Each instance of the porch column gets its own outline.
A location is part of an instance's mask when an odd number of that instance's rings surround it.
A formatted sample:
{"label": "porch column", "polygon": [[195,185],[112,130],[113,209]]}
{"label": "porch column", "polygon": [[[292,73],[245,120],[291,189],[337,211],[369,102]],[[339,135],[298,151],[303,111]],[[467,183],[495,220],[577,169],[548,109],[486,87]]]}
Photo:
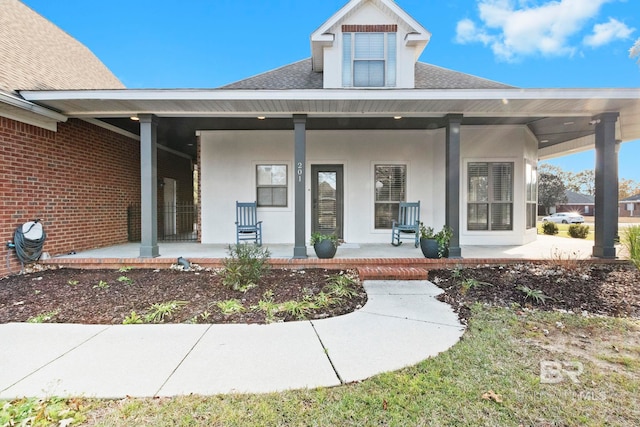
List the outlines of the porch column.
{"label": "porch column", "polygon": [[596,121],[595,138],[596,155],[595,176],[595,239],[592,256],[602,258],[616,258],[615,239],[617,231],[618,213],[618,179],[615,128],[619,113],[605,113],[592,118]]}
{"label": "porch column", "polygon": [[154,115],[149,114],[139,115],[140,127],[140,150],[141,172],[141,235],[140,258],[151,258],[159,256],[159,249],[157,239],[157,149],[156,147],[158,118]]}
{"label": "porch column", "polygon": [[306,125],[307,115],[293,115],[295,145],[294,150],[295,169],[294,176],[294,184],[295,240],[293,258],[308,258],[307,252],[305,234],[306,226],[305,222],[306,218],[305,205],[306,207],[306,195],[305,191],[306,183]]}
{"label": "porch column", "polygon": [[462,258],[460,243],[460,197],[460,138],[461,124],[463,116],[458,114],[451,114],[446,117],[447,121],[446,132],[446,157],[445,161],[446,175],[445,208],[445,224],[453,229],[453,236],[450,242],[449,249],[449,258]]}

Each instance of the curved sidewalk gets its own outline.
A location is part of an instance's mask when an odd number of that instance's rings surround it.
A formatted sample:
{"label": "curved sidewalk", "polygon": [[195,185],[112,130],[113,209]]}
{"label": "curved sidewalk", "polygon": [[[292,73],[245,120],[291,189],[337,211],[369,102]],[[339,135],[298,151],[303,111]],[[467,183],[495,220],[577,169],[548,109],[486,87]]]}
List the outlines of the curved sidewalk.
{"label": "curved sidewalk", "polygon": [[105,398],[168,396],[195,394],[207,395],[235,392],[259,393],[294,389],[335,386],[415,364],[448,349],[458,341],[464,331],[451,307],[435,298],[442,291],[428,281],[364,281],[368,297],[367,305],[357,312],[329,319],[261,325],[89,325],[12,323],[0,326],[0,399],[54,396],[79,396]]}

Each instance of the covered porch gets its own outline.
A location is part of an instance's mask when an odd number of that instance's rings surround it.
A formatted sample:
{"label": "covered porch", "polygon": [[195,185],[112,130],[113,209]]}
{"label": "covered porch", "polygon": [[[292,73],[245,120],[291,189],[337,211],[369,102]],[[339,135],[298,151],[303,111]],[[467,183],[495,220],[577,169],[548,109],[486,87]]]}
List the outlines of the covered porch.
{"label": "covered porch", "polygon": [[[617,230],[617,145],[640,135],[640,125],[637,120],[640,103],[637,90],[592,90],[520,89],[360,91],[332,90],[251,91],[215,90],[43,91],[21,92],[25,98],[71,116],[99,122],[113,130],[139,138],[141,151],[142,239],[135,254],[128,253],[122,259],[158,259],[159,264],[176,257],[172,247],[159,244],[157,233],[157,146],[163,146],[201,158],[200,134],[210,131],[252,131],[261,134],[276,131],[287,131],[288,162],[292,176],[289,211],[280,223],[289,225],[287,245],[273,245],[274,256],[300,258],[303,265],[314,257],[307,247],[310,227],[309,173],[308,140],[312,132],[375,131],[414,131],[422,135],[433,135],[439,150],[431,159],[438,167],[431,180],[418,177],[412,181],[416,189],[428,185],[429,204],[439,206],[430,218],[436,227],[444,223],[459,231],[451,242],[450,255],[469,259],[502,258],[500,246],[487,246],[489,256],[474,251],[471,241],[501,243],[496,237],[505,233],[478,231],[469,227],[464,175],[466,156],[461,150],[466,145],[468,151],[500,153],[495,147],[468,137],[483,128],[485,140],[494,135],[494,145],[502,140],[493,130],[515,128],[523,133],[522,141],[534,141],[529,159],[511,153],[510,158],[517,169],[518,179],[524,179],[525,161],[596,147],[595,243],[583,255],[611,259],[616,257],[615,238]],[[512,215],[511,234],[534,235],[524,210],[534,203],[523,190],[524,185],[517,181],[514,185],[520,211]],[[220,224],[207,216],[222,205],[215,201],[201,208],[198,218],[199,231]],[[350,249],[345,247],[338,251],[337,260],[377,258],[364,256],[363,247]],[[396,258],[415,260],[422,255],[416,249],[411,254]],[[391,250],[382,250],[380,259],[395,259]],[[217,257],[207,259],[221,259],[226,247],[220,244]],[[403,141],[397,141],[398,152],[403,148]],[[138,117],[138,122],[131,122],[130,116]],[[361,150],[359,157],[371,154]],[[544,257],[539,250],[534,258]],[[227,199],[237,195],[224,194]],[[184,251],[179,256],[190,257]]]}

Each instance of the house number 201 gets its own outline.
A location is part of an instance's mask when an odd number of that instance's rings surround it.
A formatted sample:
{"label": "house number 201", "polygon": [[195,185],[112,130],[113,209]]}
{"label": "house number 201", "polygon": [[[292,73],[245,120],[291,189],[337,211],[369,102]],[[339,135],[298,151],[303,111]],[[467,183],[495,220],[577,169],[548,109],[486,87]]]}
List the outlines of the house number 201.
{"label": "house number 201", "polygon": [[303,172],[304,174],[303,164],[302,162],[298,162],[297,165],[297,170],[298,182],[302,183]]}

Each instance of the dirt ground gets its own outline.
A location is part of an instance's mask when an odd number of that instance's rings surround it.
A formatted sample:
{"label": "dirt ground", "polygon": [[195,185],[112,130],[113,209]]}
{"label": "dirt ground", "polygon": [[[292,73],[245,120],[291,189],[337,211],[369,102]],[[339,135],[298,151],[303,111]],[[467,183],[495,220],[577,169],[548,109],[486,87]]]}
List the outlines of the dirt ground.
{"label": "dirt ground", "polygon": [[[171,270],[88,270],[58,269],[0,279],[0,323],[34,320],[63,323],[120,324],[134,311],[142,317],[152,312],[154,304],[178,302],[163,321],[167,323],[266,323],[265,311],[257,309],[261,302],[277,306],[289,301],[310,301],[327,289],[328,277],[342,272],[320,269],[294,270],[273,269],[253,288],[244,293],[231,290],[222,285],[220,275],[214,271],[186,272]],[[452,305],[463,322],[468,322],[471,305],[477,302],[502,306],[518,306],[549,310],[564,310],[576,313],[640,318],[640,271],[628,264],[595,264],[574,261],[565,263],[517,264],[502,266],[478,266],[474,268],[437,270],[430,271],[429,279],[445,291],[439,298]],[[305,318],[324,318],[352,312],[366,304],[366,293],[358,282],[356,295],[343,297],[324,307],[306,310]],[[242,306],[242,311],[224,315],[218,303],[236,299]],[[299,316],[282,311],[270,321],[296,320]]]}
{"label": "dirt ground", "polygon": [[[159,310],[152,308],[154,304],[167,306],[174,302],[175,308],[162,310],[166,313],[163,323],[266,323],[266,311],[255,308],[262,301],[276,306],[289,301],[303,301],[312,299],[326,288],[330,276],[348,273],[337,270],[314,269],[300,270],[271,269],[258,284],[245,292],[234,291],[223,285],[221,276],[214,271],[192,271],[133,269],[129,271],[57,269],[0,279],[0,323],[13,322],[40,321],[60,323],[105,324],[121,324],[134,310],[142,319],[146,315]],[[363,306],[366,301],[366,294],[360,283],[356,282],[355,295],[341,299],[333,298],[333,303],[321,308],[307,310],[306,318],[324,318],[351,312]],[[242,306],[242,310],[231,314],[223,314],[217,303],[236,299]],[[298,316],[282,312],[274,316],[273,321],[297,320]]]}

